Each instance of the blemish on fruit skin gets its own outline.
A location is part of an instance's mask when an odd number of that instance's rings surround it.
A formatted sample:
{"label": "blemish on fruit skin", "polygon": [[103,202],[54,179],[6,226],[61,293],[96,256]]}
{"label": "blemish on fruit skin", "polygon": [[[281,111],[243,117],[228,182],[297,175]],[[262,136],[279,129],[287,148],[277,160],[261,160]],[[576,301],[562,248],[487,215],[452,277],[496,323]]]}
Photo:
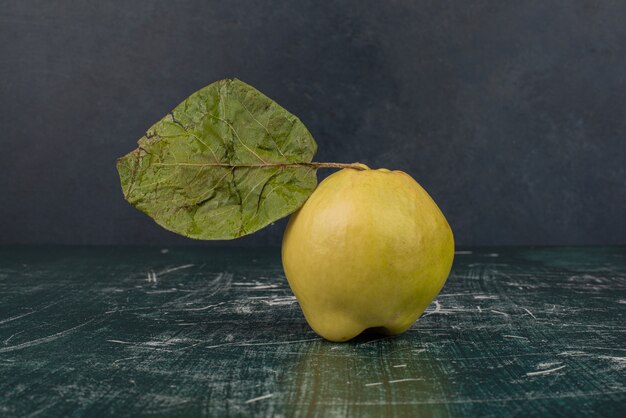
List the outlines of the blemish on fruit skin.
{"label": "blemish on fruit skin", "polygon": [[392,315],[391,321],[395,321],[396,320],[401,316],[401,312],[400,311],[396,311],[393,316]]}

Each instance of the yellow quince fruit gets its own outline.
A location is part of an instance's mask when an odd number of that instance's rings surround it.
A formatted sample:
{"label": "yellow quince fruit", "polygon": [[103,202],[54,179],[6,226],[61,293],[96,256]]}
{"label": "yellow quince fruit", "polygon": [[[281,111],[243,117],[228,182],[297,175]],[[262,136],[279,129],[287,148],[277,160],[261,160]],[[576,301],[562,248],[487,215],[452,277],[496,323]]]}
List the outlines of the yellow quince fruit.
{"label": "yellow quince fruit", "polygon": [[288,282],[300,305],[307,321],[314,331],[330,341],[348,341],[370,327],[390,335],[402,333],[414,323],[443,287],[451,268],[454,255],[454,241],[451,229],[443,214],[427,192],[409,175],[403,172],[384,169],[372,170],[364,166],[365,170],[343,169],[323,180],[304,205],[290,219],[284,235],[282,247],[282,260]]}

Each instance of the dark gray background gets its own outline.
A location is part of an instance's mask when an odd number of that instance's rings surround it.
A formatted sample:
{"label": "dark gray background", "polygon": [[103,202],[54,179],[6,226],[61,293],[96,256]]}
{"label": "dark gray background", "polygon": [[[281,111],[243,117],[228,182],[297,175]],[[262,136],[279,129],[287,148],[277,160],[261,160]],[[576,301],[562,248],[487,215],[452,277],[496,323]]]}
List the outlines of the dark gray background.
{"label": "dark gray background", "polygon": [[[405,170],[414,176],[432,195],[448,218],[460,245],[520,244],[626,244],[626,1],[346,1],[334,3],[314,1],[0,1],[0,243],[130,244],[135,243],[171,244],[192,242],[163,230],[123,200],[114,166],[115,159],[133,149],[143,131],[192,92],[218,79],[235,76],[257,87],[303,120],[319,143],[318,161],[363,162],[371,166]],[[284,222],[236,242],[240,244],[279,244]]]}

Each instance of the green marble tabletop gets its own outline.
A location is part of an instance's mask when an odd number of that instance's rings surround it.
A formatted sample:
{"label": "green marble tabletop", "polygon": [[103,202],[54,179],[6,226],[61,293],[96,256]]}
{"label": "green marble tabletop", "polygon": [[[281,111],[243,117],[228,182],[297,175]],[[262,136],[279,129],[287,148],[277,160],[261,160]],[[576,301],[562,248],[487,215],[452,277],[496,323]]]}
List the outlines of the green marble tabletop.
{"label": "green marble tabletop", "polygon": [[364,335],[349,343],[329,343],[310,331],[282,273],[279,248],[258,249],[212,248],[0,247],[0,416],[243,416],[310,417],[585,416],[626,416],[626,248],[491,248],[457,250],[453,271],[442,292],[413,327],[401,336]]}

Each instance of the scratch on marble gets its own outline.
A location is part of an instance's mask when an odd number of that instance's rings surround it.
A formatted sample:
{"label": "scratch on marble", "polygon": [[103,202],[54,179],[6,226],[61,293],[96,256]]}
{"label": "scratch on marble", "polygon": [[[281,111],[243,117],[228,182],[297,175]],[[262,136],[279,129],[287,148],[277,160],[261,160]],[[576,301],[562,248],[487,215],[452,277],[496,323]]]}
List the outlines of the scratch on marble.
{"label": "scratch on marble", "polygon": [[234,286],[240,286],[245,287],[250,290],[259,290],[270,289],[279,288],[280,286],[276,284],[267,284],[257,281],[253,282],[235,282],[231,284]]}
{"label": "scratch on marble", "polygon": [[[161,348],[160,347],[169,345],[165,342],[151,341],[143,343],[137,343],[125,341],[117,340],[105,340],[108,342],[120,344],[128,345],[136,349],[152,350],[156,351],[173,352],[181,350],[182,349],[176,349],[176,350]],[[181,348],[186,349],[195,346],[201,343],[199,343],[186,347]]]}
{"label": "scratch on marble", "polygon": [[508,314],[500,311],[494,310],[490,310],[491,312],[505,316],[509,316]]}
{"label": "scratch on marble", "polygon": [[151,347],[159,347],[168,346],[172,344],[168,341],[148,341],[141,344],[143,345]]}
{"label": "scratch on marble", "polygon": [[34,313],[38,311],[33,310],[24,314],[19,315],[2,320],[0,320],[0,324],[8,323],[9,322],[25,317]]}
{"label": "scratch on marble", "polygon": [[108,339],[107,342],[110,342],[120,344],[127,344],[131,345],[135,343],[125,341],[117,340]]}
{"label": "scratch on marble", "polygon": [[72,333],[90,323],[94,321],[94,318],[76,326],[49,336],[37,339],[20,344],[7,347],[0,348],[0,353],[6,352],[10,352],[50,342],[63,337]]}
{"label": "scratch on marble", "polygon": [[175,267],[165,269],[158,272],[159,276],[161,274],[165,274],[180,270],[185,269],[187,269],[195,266],[195,264],[185,264],[187,265],[183,265]]}
{"label": "scratch on marble", "polygon": [[178,289],[176,288],[171,288],[169,289],[158,290],[152,291],[147,291],[144,293],[149,294],[158,294],[173,293],[178,291]]}
{"label": "scratch on marble", "polygon": [[265,299],[261,302],[265,303],[270,306],[290,305],[296,302],[296,297],[294,296],[291,296],[282,298]]}
{"label": "scratch on marble", "polygon": [[557,361],[550,361],[546,362],[542,362],[537,365],[537,368],[544,369],[560,365],[563,362]]}
{"label": "scratch on marble", "polygon": [[[425,379],[421,378],[402,378],[404,379],[399,379],[391,380],[387,381],[387,383],[392,384],[405,382],[416,381],[421,381]],[[367,387],[370,387],[383,385],[384,382],[373,382],[371,383],[367,383],[363,386]]]}
{"label": "scratch on marble", "polygon": [[154,307],[150,306],[152,307],[131,308],[125,309],[117,309],[106,311],[103,313],[106,314],[117,313],[121,312],[138,311],[143,310],[158,309],[158,307]]}
{"label": "scratch on marble", "polygon": [[247,404],[253,403],[262,400],[271,398],[275,395],[271,394],[267,394],[258,397],[247,400],[244,402]]}
{"label": "scratch on marble", "polygon": [[524,310],[533,318],[536,320],[537,319],[532,312],[525,308],[521,308]]}
{"label": "scratch on marble", "polygon": [[183,311],[203,311],[211,308],[214,307],[220,306],[226,303],[227,302],[220,302],[220,303],[209,305],[203,307],[197,308],[191,308],[183,309]]}
{"label": "scratch on marble", "polygon": [[390,380],[388,383],[392,384],[397,383],[413,381],[421,381],[425,379],[421,378],[404,378],[402,379]]}
{"label": "scratch on marble", "polygon": [[21,331],[16,333],[15,333],[10,336],[4,341],[4,345],[8,345],[8,343],[11,339],[17,335],[21,334],[22,333],[26,331]]}
{"label": "scratch on marble", "polygon": [[526,337],[511,335],[503,335],[504,338],[508,338],[519,339],[528,340],[528,338]]}
{"label": "scratch on marble", "polygon": [[169,268],[159,271],[158,273],[153,271],[148,272],[148,275],[147,282],[152,283],[157,283],[157,279],[158,275],[168,274],[169,273],[183,269],[194,267],[194,264],[185,264],[187,265],[183,265]]}
{"label": "scratch on marble", "polygon": [[116,364],[123,361],[128,360],[134,359],[137,358],[141,358],[141,356],[131,356],[133,357],[129,357],[123,358],[113,361],[113,364]]}
{"label": "scratch on marble", "polygon": [[559,370],[560,370],[566,367],[566,365],[565,365],[551,369],[533,372],[530,372],[526,373],[526,376],[534,376],[547,375]]}
{"label": "scratch on marble", "polygon": [[321,339],[319,338],[310,338],[312,339],[293,340],[289,341],[273,342],[261,343],[247,342],[235,344],[235,345],[246,346],[253,346],[274,345],[279,345],[295,343],[304,342],[317,341]]}
{"label": "scratch on marble", "polygon": [[318,341],[321,339],[319,338],[310,338],[312,339],[293,340],[289,341],[271,342],[255,342],[251,341],[247,342],[238,342],[226,343],[209,346],[203,348],[209,349],[230,346],[256,346],[275,345],[279,345],[297,343],[303,342]]}

